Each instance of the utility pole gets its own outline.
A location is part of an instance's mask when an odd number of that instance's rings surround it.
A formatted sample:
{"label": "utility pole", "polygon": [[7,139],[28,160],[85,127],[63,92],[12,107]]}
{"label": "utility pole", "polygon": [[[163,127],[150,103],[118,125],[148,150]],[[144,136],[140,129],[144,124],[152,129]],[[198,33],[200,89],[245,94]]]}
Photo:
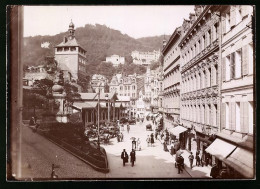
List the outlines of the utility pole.
{"label": "utility pole", "polygon": [[98,143],[97,141],[98,145],[98,149],[100,150],[100,135],[99,137],[100,133],[100,89],[98,86]]}

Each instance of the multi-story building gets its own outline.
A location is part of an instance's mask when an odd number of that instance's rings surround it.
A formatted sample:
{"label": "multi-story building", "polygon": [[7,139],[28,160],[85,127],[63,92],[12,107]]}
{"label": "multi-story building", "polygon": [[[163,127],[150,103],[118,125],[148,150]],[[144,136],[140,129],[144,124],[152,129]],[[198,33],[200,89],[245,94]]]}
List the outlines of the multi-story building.
{"label": "multi-story building", "polygon": [[74,80],[78,83],[81,83],[86,81],[87,74],[86,73],[86,62],[87,64],[86,55],[86,51],[77,41],[75,37],[75,33],[74,24],[71,22],[68,29],[69,33],[68,37],[64,37],[64,38],[63,42],[62,42],[56,46],[55,47],[55,60],[57,61],[58,65],[58,66],[61,70],[65,70],[69,71],[72,77],[72,80]]}
{"label": "multi-story building", "polygon": [[99,92],[105,93],[109,92],[108,80],[105,76],[98,74],[94,74],[91,79],[90,84],[93,90],[97,93],[99,89],[101,91]]}
{"label": "multi-story building", "polygon": [[[254,111],[255,107],[254,94],[254,50],[252,25],[253,7],[251,6],[231,5],[233,6],[222,6],[221,9],[222,30],[221,39],[221,52],[222,61],[221,65],[222,69],[221,90],[221,132],[217,134],[217,140],[224,141],[226,146],[232,146],[232,149],[235,149],[233,153],[226,158],[222,159],[218,158],[218,155],[215,156],[223,162],[218,164],[221,166],[226,166],[230,175],[234,178],[254,178]],[[209,151],[213,154],[217,152]]]}
{"label": "multi-story building", "polygon": [[179,124],[180,116],[180,88],[181,76],[180,71],[181,53],[179,45],[179,43],[182,38],[182,27],[178,27],[174,32],[170,38],[168,42],[164,47],[162,51],[164,59],[163,64],[163,76],[164,74],[163,83],[163,90],[164,94],[163,98],[163,102],[164,116],[163,114],[164,120],[164,126],[169,129]]}
{"label": "multi-story building", "polygon": [[181,142],[182,147],[193,151],[200,150],[202,154],[202,159],[209,161],[206,163],[212,164],[212,157],[204,151],[212,142],[214,135],[219,131],[220,123],[220,92],[219,88],[220,80],[219,47],[220,43],[219,36],[219,24],[220,18],[218,10],[220,6],[201,6],[197,5],[195,8],[195,14],[190,14],[190,19],[184,21],[182,26],[184,31],[183,36],[179,44],[181,51],[181,79],[182,77],[180,116],[181,114],[181,124],[190,130],[190,135],[186,131]]}
{"label": "multi-story building", "polygon": [[130,106],[128,107],[131,113],[130,115],[133,116],[135,116],[136,112],[136,102],[138,95],[137,91],[138,85],[138,77],[136,74],[127,76],[123,74],[118,74],[113,76],[109,85],[110,91],[110,92],[114,92],[117,93],[118,96],[129,96],[130,100],[131,98]]}
{"label": "multi-story building", "polygon": [[124,64],[125,62],[125,57],[122,57],[118,55],[113,55],[109,57],[106,57],[106,61],[104,62],[109,62],[113,64],[114,67],[116,67],[120,65],[120,64]]}
{"label": "multi-story building", "polygon": [[149,65],[154,61],[158,61],[158,60],[160,56],[160,49],[159,51],[155,51],[155,50],[151,52],[145,52],[133,51],[131,54],[133,61],[134,64],[145,65]]}
{"label": "multi-story building", "polygon": [[152,80],[151,89],[151,95],[152,93],[151,102],[151,112],[154,113],[158,113],[160,104],[160,95],[162,83],[162,66],[160,66],[153,71],[154,75],[154,79]]}

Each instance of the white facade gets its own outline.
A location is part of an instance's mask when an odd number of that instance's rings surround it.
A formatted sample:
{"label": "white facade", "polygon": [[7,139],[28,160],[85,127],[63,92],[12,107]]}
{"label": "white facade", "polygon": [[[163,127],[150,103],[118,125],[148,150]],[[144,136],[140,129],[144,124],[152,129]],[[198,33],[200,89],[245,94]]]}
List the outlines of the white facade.
{"label": "white facade", "polygon": [[115,68],[116,67],[120,65],[120,64],[124,64],[125,62],[125,57],[122,57],[118,55],[113,55],[109,57],[106,57],[106,62],[111,62]]}
{"label": "white facade", "polygon": [[222,129],[229,131],[235,131],[236,135],[241,134],[241,139],[243,134],[253,135],[253,108],[254,104],[253,93],[253,67],[254,63],[253,46],[253,36],[251,28],[253,8],[252,6],[238,6],[230,6],[223,11],[222,22],[222,86],[221,90],[222,96],[222,116],[221,121]]}
{"label": "white facade", "polygon": [[160,51],[155,51],[155,50],[151,52],[147,51],[149,52],[144,52],[134,51],[131,53],[132,59],[133,57],[133,62],[134,64],[145,65],[150,65],[152,61],[158,61],[158,60],[160,56]]}

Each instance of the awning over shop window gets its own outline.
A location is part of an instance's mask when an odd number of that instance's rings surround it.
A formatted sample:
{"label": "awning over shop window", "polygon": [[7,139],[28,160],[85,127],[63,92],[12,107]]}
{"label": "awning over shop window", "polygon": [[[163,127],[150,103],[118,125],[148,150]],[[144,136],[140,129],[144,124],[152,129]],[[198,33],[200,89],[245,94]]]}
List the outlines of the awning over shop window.
{"label": "awning over shop window", "polygon": [[219,159],[222,160],[227,157],[227,156],[233,152],[236,147],[235,145],[231,144],[220,139],[216,139],[207,149],[206,147],[206,152],[210,153],[211,155],[215,156]]}
{"label": "awning over shop window", "polygon": [[241,174],[247,178],[253,178],[254,174],[253,169],[253,154],[252,152],[238,147],[224,162],[228,165],[233,168]]}
{"label": "awning over shop window", "polygon": [[179,134],[185,132],[187,129],[181,126],[179,126],[169,129],[170,130],[168,131],[177,137],[179,137]]}

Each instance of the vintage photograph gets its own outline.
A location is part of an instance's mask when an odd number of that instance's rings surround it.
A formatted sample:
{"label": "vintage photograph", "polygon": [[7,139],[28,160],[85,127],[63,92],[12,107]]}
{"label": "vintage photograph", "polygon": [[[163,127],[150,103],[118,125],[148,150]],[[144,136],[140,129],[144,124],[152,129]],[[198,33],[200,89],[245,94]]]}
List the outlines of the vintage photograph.
{"label": "vintage photograph", "polygon": [[170,5],[166,6],[7,6],[7,28],[9,47],[7,64],[10,68],[10,122],[7,126],[7,164],[6,177],[7,181],[51,181],[74,180],[144,180],[148,179],[159,180],[188,180],[200,179],[204,180],[255,179],[256,174],[255,82],[255,7],[251,5]]}

